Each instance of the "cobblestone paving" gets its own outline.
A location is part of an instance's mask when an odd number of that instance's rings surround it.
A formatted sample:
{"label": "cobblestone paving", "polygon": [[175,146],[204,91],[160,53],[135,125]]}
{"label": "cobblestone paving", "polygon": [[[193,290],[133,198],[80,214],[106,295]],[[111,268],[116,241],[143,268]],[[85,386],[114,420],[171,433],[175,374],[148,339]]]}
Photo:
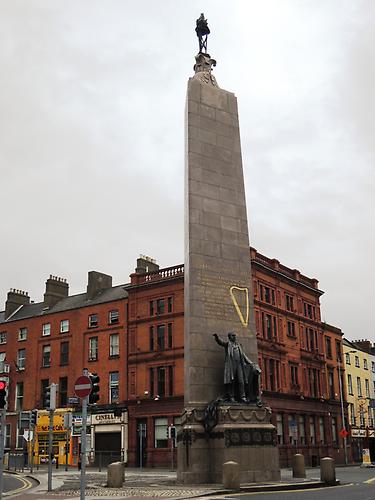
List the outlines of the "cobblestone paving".
{"label": "cobblestone paving", "polygon": [[[85,496],[90,497],[120,497],[124,498],[145,497],[158,497],[181,498],[190,498],[208,494],[211,490],[203,489],[179,489],[175,488],[167,489],[162,489],[149,487],[147,488],[125,487],[120,489],[114,488],[89,488],[85,490]],[[79,497],[80,491],[78,490],[63,490],[60,492],[53,492],[54,496],[59,497],[63,496],[68,497]],[[214,493],[214,489],[210,492]]]}

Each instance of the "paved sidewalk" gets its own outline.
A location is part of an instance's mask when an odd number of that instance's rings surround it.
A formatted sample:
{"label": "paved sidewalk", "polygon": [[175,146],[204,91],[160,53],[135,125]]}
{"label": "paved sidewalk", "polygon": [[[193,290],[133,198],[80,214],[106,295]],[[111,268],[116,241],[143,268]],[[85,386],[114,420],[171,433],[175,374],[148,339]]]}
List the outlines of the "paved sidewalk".
{"label": "paved sidewalk", "polygon": [[[106,488],[106,471],[101,472],[91,469],[87,469],[86,480],[87,488],[85,494],[86,498],[103,500],[111,498],[122,499],[152,497],[166,497],[172,499],[190,498],[233,493],[228,490],[224,490],[222,484],[212,485],[203,485],[193,486],[176,484],[176,472],[163,469],[133,469],[125,468],[125,481],[123,489]],[[44,500],[51,499],[58,500],[62,499],[79,500],[80,492],[80,473],[75,469],[66,472],[62,469],[53,471],[53,492],[47,493],[47,470],[35,471],[32,475],[40,484],[14,497],[20,500]],[[241,491],[272,491],[286,489],[296,489],[322,486],[319,476],[320,469],[307,469],[307,479],[293,479],[291,469],[281,469],[281,481],[276,482],[241,485]],[[25,473],[24,477],[32,476]]]}

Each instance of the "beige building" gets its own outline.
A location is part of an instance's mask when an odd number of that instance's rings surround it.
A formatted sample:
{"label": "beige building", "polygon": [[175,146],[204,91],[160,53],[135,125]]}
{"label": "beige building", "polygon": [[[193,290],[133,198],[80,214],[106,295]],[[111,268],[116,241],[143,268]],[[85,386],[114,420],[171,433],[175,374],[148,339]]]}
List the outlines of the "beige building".
{"label": "beige building", "polygon": [[352,448],[353,460],[358,461],[362,461],[363,450],[368,448],[370,455],[371,461],[375,463],[375,442],[374,411],[372,404],[374,400],[374,390],[375,356],[371,354],[370,349],[365,349],[361,341],[355,342],[344,339],[343,342],[346,382],[346,391],[345,398],[348,403],[348,412],[350,436]]}

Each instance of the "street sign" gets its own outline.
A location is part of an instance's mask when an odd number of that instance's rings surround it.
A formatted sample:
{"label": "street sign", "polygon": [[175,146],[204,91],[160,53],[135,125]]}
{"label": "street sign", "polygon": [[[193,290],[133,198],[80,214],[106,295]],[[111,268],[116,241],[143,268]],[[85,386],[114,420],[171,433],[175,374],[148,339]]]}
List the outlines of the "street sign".
{"label": "street sign", "polygon": [[342,438],[346,438],[349,434],[349,432],[344,428],[339,432],[341,433],[339,433]]}
{"label": "street sign", "polygon": [[74,390],[77,397],[83,398],[87,397],[91,392],[92,388],[92,385],[89,377],[84,375],[81,375],[76,381],[74,386]]}
{"label": "street sign", "polygon": [[74,405],[78,405],[79,403],[79,398],[77,397],[69,397],[68,400],[68,404]]}
{"label": "street sign", "polygon": [[23,437],[25,440],[29,442],[30,441],[33,439],[33,431],[31,430],[24,430]]}

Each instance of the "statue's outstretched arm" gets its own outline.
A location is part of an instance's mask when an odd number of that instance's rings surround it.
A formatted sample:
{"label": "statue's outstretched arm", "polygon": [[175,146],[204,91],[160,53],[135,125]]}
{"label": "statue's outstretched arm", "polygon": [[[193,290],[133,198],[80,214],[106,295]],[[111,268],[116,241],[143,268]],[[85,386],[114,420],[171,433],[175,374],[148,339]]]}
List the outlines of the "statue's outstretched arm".
{"label": "statue's outstretched arm", "polygon": [[215,333],[214,332],[213,336],[216,342],[221,346],[225,347],[227,344],[228,343],[224,341]]}

